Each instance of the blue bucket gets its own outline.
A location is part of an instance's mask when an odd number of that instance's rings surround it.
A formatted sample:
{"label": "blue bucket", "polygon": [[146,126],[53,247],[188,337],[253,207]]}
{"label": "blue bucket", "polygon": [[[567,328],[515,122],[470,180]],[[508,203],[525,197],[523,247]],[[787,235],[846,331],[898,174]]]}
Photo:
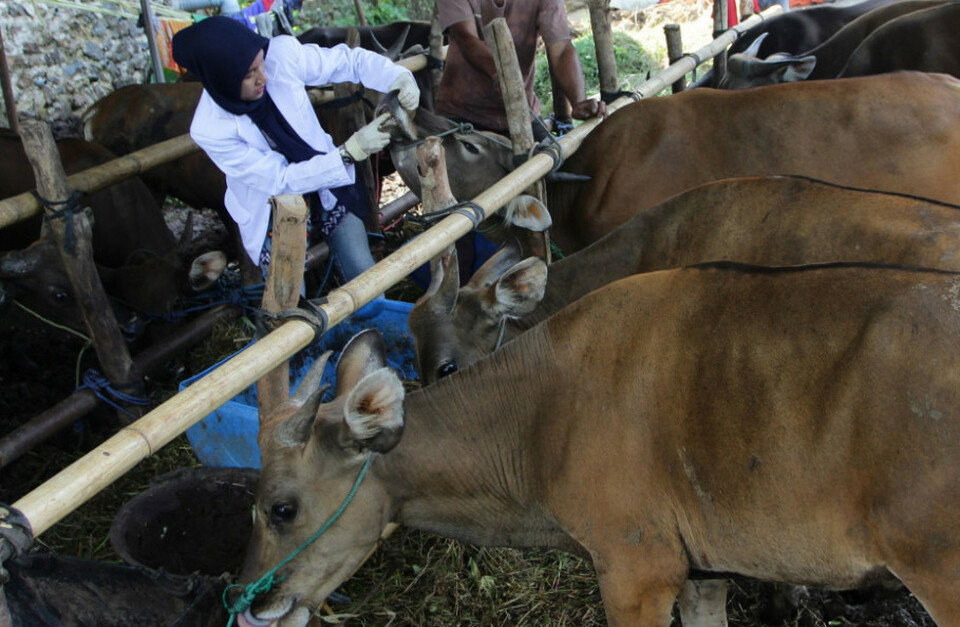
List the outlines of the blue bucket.
{"label": "blue bucket", "polygon": [[[290,359],[290,385],[292,392],[313,363],[327,350],[334,351],[324,370],[321,383],[334,385],[336,365],[343,347],[356,333],[369,328],[378,328],[385,341],[388,365],[396,370],[403,379],[417,380],[413,344],[406,321],[413,304],[385,299],[377,299],[367,304],[351,316],[327,331],[318,342],[302,350]],[[186,435],[198,459],[206,467],[222,467],[260,468],[260,459],[257,437],[259,426],[256,385],[252,385],[187,430]],[[201,373],[182,382],[179,387],[181,391],[227,361],[232,356]],[[332,400],[332,388],[326,392],[325,400]]]}

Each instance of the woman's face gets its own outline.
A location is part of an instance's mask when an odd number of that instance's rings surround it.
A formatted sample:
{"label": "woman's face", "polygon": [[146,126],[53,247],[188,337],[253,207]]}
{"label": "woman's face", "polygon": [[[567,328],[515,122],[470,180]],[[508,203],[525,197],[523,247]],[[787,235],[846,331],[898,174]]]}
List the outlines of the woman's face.
{"label": "woman's face", "polygon": [[266,78],[264,70],[264,54],[262,49],[257,55],[250,66],[241,84],[241,91],[240,96],[242,101],[254,101],[262,97],[265,89],[266,82]]}

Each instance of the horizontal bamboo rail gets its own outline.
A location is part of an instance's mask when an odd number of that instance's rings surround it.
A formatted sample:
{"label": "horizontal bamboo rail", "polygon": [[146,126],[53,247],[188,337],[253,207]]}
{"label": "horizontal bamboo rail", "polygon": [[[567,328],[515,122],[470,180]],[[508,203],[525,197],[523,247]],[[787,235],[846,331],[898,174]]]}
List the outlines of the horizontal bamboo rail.
{"label": "horizontal bamboo rail", "polygon": [[[274,367],[315,341],[314,329],[305,321],[291,320],[153,410],[13,504],[30,522],[35,535],[39,535],[128,471],[140,461],[158,450],[219,406],[244,390]],[[452,214],[353,280],[329,293],[325,304],[319,306],[327,315],[329,328],[335,325],[473,229],[473,222],[463,214]],[[553,158],[543,153],[536,155],[473,200],[487,217],[552,169]],[[693,58],[687,57],[640,86],[640,96],[654,95],[697,66]],[[575,152],[586,137],[602,121],[596,119],[586,121],[558,140],[566,156]],[[701,59],[710,58],[735,40],[736,33],[727,31],[694,54]],[[623,97],[607,105],[610,114],[632,102],[631,98]],[[754,14],[735,29],[743,30],[763,19],[762,15]],[[776,5],[763,12],[767,16],[782,10]]]}
{"label": "horizontal bamboo rail", "polygon": [[[145,173],[147,170],[196,152],[199,148],[189,135],[185,134],[158,143],[145,149],[139,150],[100,165],[67,177],[67,184],[70,189],[88,193],[100,190],[121,180]],[[30,191],[0,201],[0,229],[42,212],[37,198]],[[400,60],[396,64],[415,72],[427,67],[427,55],[420,54],[409,58]],[[316,105],[335,99],[332,92],[319,92],[311,91],[311,99]]]}

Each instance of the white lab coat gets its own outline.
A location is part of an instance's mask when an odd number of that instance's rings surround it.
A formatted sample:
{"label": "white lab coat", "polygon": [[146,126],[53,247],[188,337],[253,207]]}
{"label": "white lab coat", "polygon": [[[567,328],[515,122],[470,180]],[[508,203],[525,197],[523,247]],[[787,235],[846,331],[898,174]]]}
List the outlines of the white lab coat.
{"label": "white lab coat", "polygon": [[358,82],[371,89],[385,93],[398,76],[409,71],[372,52],[340,44],[332,48],[322,48],[314,44],[302,44],[292,36],[280,35],[271,40],[265,62],[266,89],[283,116],[304,141],[323,154],[303,162],[290,165],[282,154],[271,149],[258,127],[247,115],[235,115],[221,108],[204,89],[198,104],[190,128],[190,135],[226,176],[225,206],[238,225],[245,250],[255,264],[259,264],[260,253],[270,222],[269,198],[279,194],[321,192],[321,201],[325,209],[334,207],[335,199],[328,189],[353,184],[355,175],[354,167],[343,163],[330,135],[322,129],[305,90],[305,86],[344,82]]}

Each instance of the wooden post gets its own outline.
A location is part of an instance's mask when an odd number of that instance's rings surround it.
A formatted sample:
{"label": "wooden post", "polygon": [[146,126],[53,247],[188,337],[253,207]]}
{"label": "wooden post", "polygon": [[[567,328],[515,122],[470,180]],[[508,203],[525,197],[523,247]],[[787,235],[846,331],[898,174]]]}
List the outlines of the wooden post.
{"label": "wooden post", "polygon": [[0,29],[0,86],[2,90],[9,127],[13,132],[19,134],[19,127],[17,115],[16,105],[13,92],[9,69],[6,59],[2,34],[2,29]]}
{"label": "wooden post", "polygon": [[[301,194],[286,194],[270,199],[273,210],[273,230],[270,262],[261,307],[266,313],[277,313],[297,306],[300,297],[306,251],[306,226],[309,209]],[[284,361],[257,381],[258,408],[261,422],[289,398],[289,361]]]}
{"label": "wooden post", "polygon": [[428,215],[436,211],[442,210],[455,204],[456,202],[449,185],[441,137],[432,136],[425,139],[421,145],[417,147],[418,171],[420,180],[423,210],[424,215]]}
{"label": "wooden post", "polygon": [[609,7],[609,0],[590,0],[588,5],[596,52],[598,67],[601,97],[604,102],[608,103],[615,99],[618,92],[618,74],[614,50],[612,32],[608,17]]}
{"label": "wooden post", "polygon": [[[75,299],[96,351],[99,362],[108,380],[114,384],[130,384],[132,362],[128,350],[102,286],[93,258],[91,225],[88,217],[90,209],[62,218],[55,217],[52,208],[44,208],[50,220],[45,221],[60,250],[60,256],[73,289]],[[51,201],[65,201],[72,191],[67,187],[66,178],[52,134],[45,123],[32,121],[21,124],[21,136],[26,154],[33,168],[39,195]],[[72,221],[68,240],[68,219]]]}
{"label": "wooden post", "polygon": [[[669,23],[664,26],[669,63],[671,65],[680,59],[683,55],[683,46],[680,25],[676,23]],[[677,94],[685,89],[685,77],[678,80],[672,84],[672,93]]]}
{"label": "wooden post", "polygon": [[165,83],[165,79],[161,62],[159,52],[153,21],[153,15],[149,0],[140,0],[141,11],[144,28],[148,41],[148,46],[156,83]]}
{"label": "wooden post", "polygon": [[365,27],[368,23],[360,0],[354,0],[354,4],[358,19],[358,24]]}
{"label": "wooden post", "polygon": [[[714,39],[720,34],[727,30],[728,19],[727,0],[714,0]],[[717,88],[726,71],[726,49],[722,49],[717,55],[713,57],[713,86]]]}
{"label": "wooden post", "polygon": [[[529,155],[534,145],[531,124],[531,114],[523,80],[516,54],[515,46],[508,26],[504,18],[496,18],[484,27],[485,39],[490,47],[494,58],[506,111],[509,132],[513,147],[513,153],[517,161],[523,162]],[[542,181],[536,181],[527,192],[543,201],[545,197],[544,189]]]}

